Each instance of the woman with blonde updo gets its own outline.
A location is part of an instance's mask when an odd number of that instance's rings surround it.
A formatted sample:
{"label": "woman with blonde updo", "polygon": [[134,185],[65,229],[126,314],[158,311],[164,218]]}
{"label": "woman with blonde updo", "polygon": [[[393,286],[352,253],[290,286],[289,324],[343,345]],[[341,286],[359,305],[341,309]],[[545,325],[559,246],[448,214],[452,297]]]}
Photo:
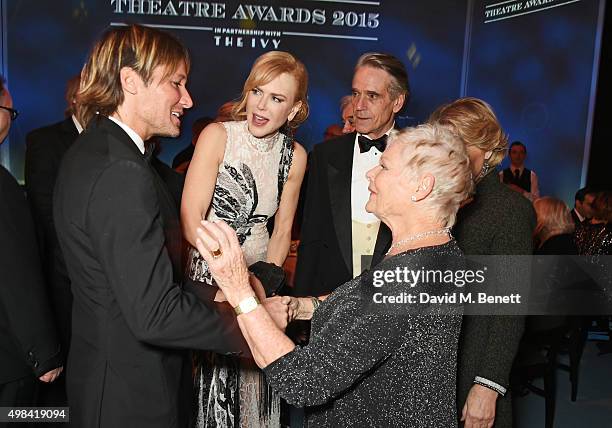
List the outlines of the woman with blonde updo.
{"label": "woman with blonde updo", "polygon": [[[203,130],[199,137],[191,164],[186,176],[181,214],[185,239],[195,247],[196,229],[202,220],[214,221],[223,220],[236,231],[245,258],[249,265],[262,260],[282,267],[289,250],[292,224],[306,163],[306,152],[292,137],[293,131],[308,117],[307,90],[307,73],[303,64],[287,52],[271,51],[262,55],[256,60],[244,85],[241,97],[232,108],[235,121],[211,124]],[[203,354],[198,365],[196,384],[198,395],[196,426],[276,427],[280,425],[280,399],[269,391],[262,374],[251,360],[207,354]],[[226,301],[213,281],[207,264],[194,247],[189,252],[188,287],[215,301]],[[270,237],[266,226],[271,216],[275,216],[273,233]]]}
{"label": "woman with blonde updo", "polygon": [[[472,174],[476,188],[472,200],[464,205],[458,214],[456,226],[453,230],[460,248],[468,255],[529,255],[533,252],[532,234],[535,224],[535,215],[530,202],[517,193],[510,190],[499,181],[497,168],[505,156],[508,146],[507,137],[490,105],[482,100],[470,97],[458,99],[440,107],[430,116],[429,121],[446,127],[463,141],[470,160]],[[459,347],[458,406],[459,414],[466,427],[482,426],[506,428],[512,427],[512,412],[511,397],[508,393],[510,371],[524,328],[524,317],[492,316],[464,316]],[[529,280],[520,276],[520,272],[510,271],[508,276],[518,281]]]}

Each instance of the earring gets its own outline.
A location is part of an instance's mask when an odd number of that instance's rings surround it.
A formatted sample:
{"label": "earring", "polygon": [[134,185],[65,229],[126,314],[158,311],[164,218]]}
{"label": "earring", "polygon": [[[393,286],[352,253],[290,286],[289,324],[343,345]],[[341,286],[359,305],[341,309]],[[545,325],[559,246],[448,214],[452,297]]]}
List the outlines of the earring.
{"label": "earring", "polygon": [[487,159],[485,159],[482,167],[478,175],[474,181],[476,183],[477,183],[488,174],[491,169],[491,165],[489,164]]}
{"label": "earring", "polygon": [[414,195],[412,195],[411,198],[410,198],[412,202],[416,202],[417,201],[417,197]]}

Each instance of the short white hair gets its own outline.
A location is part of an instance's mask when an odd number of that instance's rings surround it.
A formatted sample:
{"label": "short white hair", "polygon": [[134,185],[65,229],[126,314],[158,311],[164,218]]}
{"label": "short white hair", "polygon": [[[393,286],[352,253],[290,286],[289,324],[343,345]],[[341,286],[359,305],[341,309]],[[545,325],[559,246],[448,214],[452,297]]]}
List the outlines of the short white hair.
{"label": "short white hair", "polygon": [[427,209],[434,213],[437,221],[449,228],[454,225],[460,204],[468,198],[473,188],[473,183],[468,156],[463,142],[449,130],[437,124],[426,124],[393,132],[389,140],[389,144],[398,144],[402,145],[401,157],[409,177],[417,179],[426,174],[431,174],[435,179],[432,191],[423,201]]}

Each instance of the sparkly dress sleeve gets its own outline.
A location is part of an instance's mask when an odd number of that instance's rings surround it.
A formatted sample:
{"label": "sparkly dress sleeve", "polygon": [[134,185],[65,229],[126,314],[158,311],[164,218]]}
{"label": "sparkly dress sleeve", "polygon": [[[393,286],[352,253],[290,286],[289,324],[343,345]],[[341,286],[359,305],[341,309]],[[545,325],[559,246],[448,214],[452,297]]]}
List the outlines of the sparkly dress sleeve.
{"label": "sparkly dress sleeve", "polygon": [[331,316],[323,329],[317,335],[312,337],[308,346],[299,347],[266,367],[264,371],[270,384],[289,403],[299,407],[320,405],[329,401],[341,394],[358,381],[360,377],[382,364],[394,351],[400,347],[405,337],[403,333],[410,329],[409,325],[398,316],[379,314],[372,314],[360,316],[351,315],[348,310],[341,310]]}
{"label": "sparkly dress sleeve", "polygon": [[435,282],[414,284],[400,280],[385,281],[384,285],[374,283],[377,271],[384,274],[397,269],[415,269],[464,268],[463,260],[457,245],[453,242],[439,246],[420,249],[386,259],[374,268],[340,287],[314,312],[310,342],[306,347],[298,347],[263,369],[271,386],[290,404],[306,408],[307,426],[417,426],[425,428],[456,427],[457,423],[455,399],[457,344],[461,322],[461,306],[451,303],[442,305],[430,303],[407,304],[407,300],[382,305],[377,295],[399,298],[411,295],[418,300],[423,293],[440,299],[454,293],[447,287]]}

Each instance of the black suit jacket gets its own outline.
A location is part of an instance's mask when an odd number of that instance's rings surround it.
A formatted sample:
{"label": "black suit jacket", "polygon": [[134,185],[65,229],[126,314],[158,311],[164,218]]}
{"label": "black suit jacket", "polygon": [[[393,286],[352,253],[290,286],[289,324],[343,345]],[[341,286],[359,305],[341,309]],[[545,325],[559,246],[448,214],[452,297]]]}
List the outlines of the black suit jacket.
{"label": "black suit jacket", "polygon": [[[306,196],[295,280],[295,293],[299,296],[328,294],[353,277],[352,260],[351,181],[355,132],[314,146],[310,158]],[[373,255],[372,266],[376,265],[382,259],[391,242],[391,232],[385,224],[381,223]]]}
{"label": "black suit jacket", "polygon": [[53,190],[62,158],[79,135],[71,117],[60,122],[34,130],[26,136],[25,183],[28,197],[37,229],[38,238],[43,258],[43,267],[46,278],[53,310],[57,324],[59,336],[63,348],[66,352],[69,350],[72,296],[70,289],[70,282],[53,223]]}
{"label": "black suit jacket", "polygon": [[59,367],[62,359],[44,283],[32,218],[22,189],[6,169],[0,166],[0,344],[0,385],[27,376],[39,376],[54,368]]}
{"label": "black suit jacket", "polygon": [[[71,318],[72,296],[70,289],[70,282],[53,221],[53,191],[60,165],[64,155],[80,134],[70,116],[61,122],[31,131],[26,137],[25,182],[28,198],[37,229],[38,240],[43,257],[43,268],[49,289],[49,293],[62,347],[65,353],[69,350],[71,330]],[[184,176],[177,173],[154,156],[151,161],[153,166],[168,187],[179,208],[180,206]]]}
{"label": "black suit jacket", "polygon": [[54,220],[70,277],[74,296],[71,351],[69,355],[67,385],[72,420],[77,426],[98,427],[173,427],[185,425],[191,403],[182,394],[189,385],[190,366],[186,362],[184,348],[206,349],[224,353],[244,350],[244,344],[235,340],[239,335],[235,317],[223,318],[210,303],[201,301],[180,287],[180,227],[175,204],[164,183],[127,134],[116,124],[104,117],[97,117],[66,154],[60,169],[54,194]]}

